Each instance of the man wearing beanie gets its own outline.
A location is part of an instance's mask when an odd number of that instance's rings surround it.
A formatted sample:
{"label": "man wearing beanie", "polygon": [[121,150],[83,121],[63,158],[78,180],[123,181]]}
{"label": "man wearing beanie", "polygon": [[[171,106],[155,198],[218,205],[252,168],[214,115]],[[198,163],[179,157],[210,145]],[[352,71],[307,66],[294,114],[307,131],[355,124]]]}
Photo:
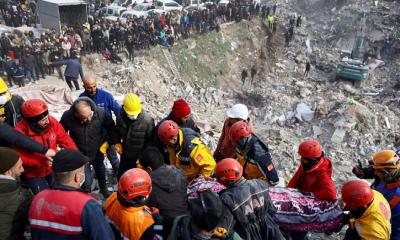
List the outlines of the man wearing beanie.
{"label": "man wearing beanie", "polygon": [[190,128],[195,131],[199,133],[200,133],[200,130],[193,119],[191,112],[191,109],[188,103],[183,99],[179,99],[174,102],[174,103],[171,111],[168,116],[161,120],[159,124],[166,120],[171,120],[177,123],[179,127],[184,128]]}
{"label": "man wearing beanie", "polygon": [[85,180],[84,166],[87,164],[88,160],[83,154],[76,150],[63,149],[57,153],[54,159],[53,164],[54,179],[55,183],[51,189],[46,189],[35,196],[32,202],[29,212],[29,219],[31,226],[32,239],[39,240],[50,240],[55,239],[59,240],[68,239],[82,239],[113,240],[114,236],[110,226],[107,221],[102,211],[100,204],[90,195],[79,189]]}
{"label": "man wearing beanie", "polygon": [[0,239],[22,239],[25,227],[28,223],[28,210],[33,196],[32,192],[22,186],[19,180],[20,176],[24,170],[22,165],[22,161],[17,152],[9,148],[0,147],[0,225]]}

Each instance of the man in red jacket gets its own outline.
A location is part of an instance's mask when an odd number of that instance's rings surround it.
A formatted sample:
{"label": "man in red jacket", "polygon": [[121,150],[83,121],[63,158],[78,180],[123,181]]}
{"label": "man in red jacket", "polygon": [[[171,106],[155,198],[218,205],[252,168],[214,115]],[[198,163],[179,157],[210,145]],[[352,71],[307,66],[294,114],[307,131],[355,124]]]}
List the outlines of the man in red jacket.
{"label": "man in red jacket", "polygon": [[[300,144],[298,151],[301,157],[301,164],[293,177],[288,184],[288,188],[295,188],[305,192],[310,192],[312,193],[321,200],[332,201],[336,200],[336,190],[331,177],[332,173],[332,165],[330,160],[324,156],[323,150],[319,142],[315,140],[307,140]],[[292,232],[290,233],[292,240],[300,240],[306,239],[307,232]]]}
{"label": "man in red jacket", "polygon": [[[23,120],[16,125],[16,130],[29,137],[33,140],[42,144],[47,148],[55,150],[59,147],[68,149],[77,150],[76,145],[66,132],[60,123],[53,117],[48,114],[48,107],[44,101],[39,99],[32,99],[25,102],[22,107]],[[52,161],[48,159],[42,154],[31,152],[21,148],[16,148],[21,157],[25,171],[22,180],[35,194],[49,187],[52,182]]]}

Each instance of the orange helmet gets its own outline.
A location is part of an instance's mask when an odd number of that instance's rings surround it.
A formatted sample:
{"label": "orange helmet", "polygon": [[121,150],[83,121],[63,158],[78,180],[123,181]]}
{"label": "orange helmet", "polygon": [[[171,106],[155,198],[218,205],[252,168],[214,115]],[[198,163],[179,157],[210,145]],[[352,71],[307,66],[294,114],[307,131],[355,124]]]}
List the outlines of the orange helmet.
{"label": "orange helmet", "polygon": [[176,136],[179,132],[179,127],[175,122],[170,120],[165,120],[167,121],[163,121],[160,125],[157,132],[159,138],[162,143],[166,144],[170,141],[171,137]]}
{"label": "orange helmet", "polygon": [[345,203],[349,210],[356,210],[357,208],[366,206],[372,202],[374,198],[374,196],[369,184],[362,180],[350,180],[344,184],[341,191],[342,191],[342,198],[344,203]]}
{"label": "orange helmet", "polygon": [[252,134],[251,133],[248,128],[248,124],[244,121],[241,121],[234,123],[229,130],[230,140],[234,143],[236,143],[243,137],[247,138],[248,137]]}
{"label": "orange helmet", "polygon": [[30,99],[26,101],[25,101],[22,106],[22,113],[25,118],[34,118],[42,115],[46,113],[48,113],[48,107],[46,103],[43,100],[39,99]]}
{"label": "orange helmet", "polygon": [[323,150],[319,142],[315,140],[306,140],[299,145],[298,152],[302,158],[307,158],[313,159],[322,157],[323,155]]}
{"label": "orange helmet", "polygon": [[240,163],[236,160],[231,158],[225,158],[217,163],[215,171],[217,178],[221,183],[225,183],[227,181],[234,181],[239,180],[242,176],[243,172],[243,168]]}
{"label": "orange helmet", "polygon": [[377,152],[373,157],[373,167],[374,169],[391,168],[400,168],[399,159],[399,158],[395,151],[391,150],[384,150]]}
{"label": "orange helmet", "polygon": [[148,173],[140,168],[134,168],[127,171],[123,174],[119,180],[118,185],[118,192],[124,199],[128,201],[135,198],[140,196],[143,197],[148,197],[152,190],[152,182],[150,177]]}

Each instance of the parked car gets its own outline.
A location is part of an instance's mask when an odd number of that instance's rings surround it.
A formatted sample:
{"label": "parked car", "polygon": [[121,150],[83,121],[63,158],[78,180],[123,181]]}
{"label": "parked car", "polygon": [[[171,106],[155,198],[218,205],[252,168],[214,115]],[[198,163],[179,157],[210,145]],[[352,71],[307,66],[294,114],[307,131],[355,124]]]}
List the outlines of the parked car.
{"label": "parked car", "polygon": [[96,15],[99,17],[116,16],[118,17],[122,15],[121,14],[127,10],[127,8],[119,6],[107,6],[109,7],[104,7],[99,10]]}
{"label": "parked car", "polygon": [[155,5],[157,9],[161,9],[167,12],[172,11],[182,11],[183,7],[175,1],[171,0],[158,0]]}

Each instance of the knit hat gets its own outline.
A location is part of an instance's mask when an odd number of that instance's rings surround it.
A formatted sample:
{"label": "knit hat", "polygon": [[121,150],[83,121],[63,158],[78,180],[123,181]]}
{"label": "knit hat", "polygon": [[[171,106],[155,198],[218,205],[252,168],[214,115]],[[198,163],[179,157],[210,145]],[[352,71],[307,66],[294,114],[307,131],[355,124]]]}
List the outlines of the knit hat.
{"label": "knit hat", "polygon": [[2,174],[11,169],[18,161],[20,157],[18,153],[14,150],[6,147],[0,147],[0,174]]}
{"label": "knit hat", "polygon": [[64,149],[56,153],[54,158],[52,167],[54,172],[69,172],[77,169],[81,167],[86,164],[89,160],[89,159],[80,152],[76,150]]}
{"label": "knit hat", "polygon": [[222,218],[223,214],[223,205],[218,195],[210,191],[204,191],[206,192],[201,192],[197,198],[190,201],[190,208],[193,221],[195,225],[203,230],[210,231],[217,227]]}
{"label": "knit hat", "polygon": [[179,99],[175,101],[172,108],[172,115],[173,119],[177,121],[191,114],[191,109],[188,103],[183,99]]}

